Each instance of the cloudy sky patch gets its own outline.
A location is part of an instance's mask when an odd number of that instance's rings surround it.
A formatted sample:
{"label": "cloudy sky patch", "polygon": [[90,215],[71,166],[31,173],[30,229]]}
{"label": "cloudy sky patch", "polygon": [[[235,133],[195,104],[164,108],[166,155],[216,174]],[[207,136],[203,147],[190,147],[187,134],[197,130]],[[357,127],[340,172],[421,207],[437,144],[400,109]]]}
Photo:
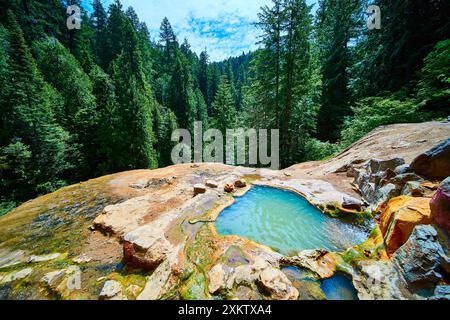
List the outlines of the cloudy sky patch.
{"label": "cloudy sky patch", "polygon": [[[257,21],[257,16],[261,6],[270,4],[271,0],[143,0],[122,0],[123,7],[133,6],[141,21],[146,22],[154,39],[159,38],[159,29],[161,22],[165,16],[169,19],[180,43],[187,38],[193,50],[198,54],[206,48],[212,61],[219,61],[231,56],[236,56],[257,48],[258,31],[253,24]],[[103,0],[105,8],[113,1],[111,0]]]}

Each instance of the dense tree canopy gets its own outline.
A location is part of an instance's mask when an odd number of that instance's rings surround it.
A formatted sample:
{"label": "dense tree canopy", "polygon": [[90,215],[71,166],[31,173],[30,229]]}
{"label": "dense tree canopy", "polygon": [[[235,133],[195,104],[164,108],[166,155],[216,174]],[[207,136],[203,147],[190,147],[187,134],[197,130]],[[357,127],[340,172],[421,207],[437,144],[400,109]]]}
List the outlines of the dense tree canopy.
{"label": "dense tree canopy", "polygon": [[92,0],[92,12],[82,11],[82,26],[80,30],[68,30],[65,23],[67,5],[82,5],[80,0],[0,0],[0,215],[29,198],[55,190],[63,185],[122,170],[163,167],[171,164],[172,132],[177,127],[192,130],[195,121],[201,121],[204,128],[231,129],[237,127],[279,129],[282,166],[308,160],[320,159],[340,150],[379,125],[397,122],[416,122],[448,116],[450,95],[450,24],[448,17],[450,2],[445,0],[425,2],[382,0],[377,2],[382,11],[382,30],[368,30],[365,21],[369,0],[319,0],[316,16],[305,0],[275,0],[261,9],[255,26],[260,30],[259,50],[221,61],[211,61],[207,47],[199,54],[193,51],[187,38],[180,44],[169,20],[164,17],[159,33],[152,35],[133,8],[124,8],[119,0],[115,0],[106,9],[100,0]]}

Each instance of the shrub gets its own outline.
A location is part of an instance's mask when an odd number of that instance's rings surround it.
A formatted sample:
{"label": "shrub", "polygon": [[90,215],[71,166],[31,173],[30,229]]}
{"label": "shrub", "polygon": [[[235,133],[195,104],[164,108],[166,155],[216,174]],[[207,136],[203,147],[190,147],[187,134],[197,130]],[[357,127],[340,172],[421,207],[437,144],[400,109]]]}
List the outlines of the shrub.
{"label": "shrub", "polygon": [[341,146],[344,148],[358,140],[371,131],[380,126],[398,123],[413,123],[426,121],[429,117],[429,115],[420,111],[417,102],[411,99],[398,99],[391,96],[386,97],[370,97],[359,101],[353,109],[354,116],[346,120],[341,135]]}
{"label": "shrub", "polygon": [[316,139],[311,139],[306,142],[305,148],[305,153],[307,160],[314,161],[318,160],[322,160],[331,156],[335,155],[338,151],[338,145],[327,142],[323,142]]}

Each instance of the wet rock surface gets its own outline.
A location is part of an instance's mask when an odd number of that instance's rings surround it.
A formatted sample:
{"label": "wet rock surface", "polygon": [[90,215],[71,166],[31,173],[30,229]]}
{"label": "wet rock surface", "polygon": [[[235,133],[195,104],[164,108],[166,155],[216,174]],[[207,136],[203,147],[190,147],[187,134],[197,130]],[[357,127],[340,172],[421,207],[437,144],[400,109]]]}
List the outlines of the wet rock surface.
{"label": "wet rock surface", "polygon": [[[430,199],[437,190],[436,182],[425,181],[426,177],[406,165],[418,155],[431,148],[448,133],[449,125],[431,123],[427,124],[388,126],[375,131],[332,160],[300,164],[282,171],[207,164],[181,165],[155,170],[140,170],[122,173],[74,185],[29,202],[0,219],[0,279],[9,281],[0,285],[0,299],[138,299],[142,300],[167,299],[325,299],[317,279],[332,277],[338,268],[351,276],[361,299],[424,299],[416,287],[428,285],[432,297],[443,300],[447,295],[448,256],[438,250],[438,240],[431,231],[409,232],[430,217],[440,222],[433,214],[421,213],[418,219],[400,212],[413,212],[422,205],[406,205],[384,220],[395,232],[380,233],[381,240],[373,240],[342,253],[331,253],[316,251],[297,253],[292,257],[285,257],[264,246],[236,236],[219,237],[212,224],[219,213],[234,201],[232,195],[242,196],[251,185],[267,185],[294,191],[305,196],[310,202],[335,217],[359,217],[369,203],[369,211],[393,197],[405,194],[414,199]],[[284,263],[306,270],[309,276],[298,279],[286,274]],[[78,289],[69,289],[77,271],[75,264],[82,270],[83,285]],[[204,185],[206,190],[193,197],[194,185]],[[390,145],[398,146],[402,140],[402,147],[395,150],[396,158],[392,158]],[[389,260],[385,252],[383,234],[391,251]],[[401,241],[395,242],[389,234],[402,234]],[[375,282],[380,268],[385,276]],[[416,136],[426,137],[426,142],[418,143]],[[61,254],[54,259],[48,258],[57,253]]]}

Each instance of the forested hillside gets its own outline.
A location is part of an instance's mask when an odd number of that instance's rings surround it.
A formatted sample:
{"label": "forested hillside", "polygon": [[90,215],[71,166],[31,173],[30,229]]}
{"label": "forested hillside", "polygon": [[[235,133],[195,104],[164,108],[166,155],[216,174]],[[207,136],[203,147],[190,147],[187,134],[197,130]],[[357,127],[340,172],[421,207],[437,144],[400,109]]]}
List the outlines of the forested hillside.
{"label": "forested hillside", "polygon": [[110,173],[141,168],[155,168],[170,165],[171,133],[176,127],[192,129],[194,121],[202,121],[204,128],[212,127],[222,129],[238,127],[280,129],[281,158],[283,167],[303,161],[325,158],[345,147],[379,125],[401,122],[419,122],[448,116],[450,92],[450,26],[448,18],[450,2],[445,0],[415,2],[383,0],[377,2],[383,11],[382,30],[368,30],[365,23],[368,0],[321,0],[316,15],[304,0],[274,0],[270,6],[262,8],[256,25],[261,33],[259,50],[220,62],[211,62],[207,50],[198,55],[190,48],[189,39],[178,39],[167,18],[162,21],[159,35],[152,34],[133,8],[125,8],[116,0],[106,9],[99,0],[93,0],[92,12],[83,11],[81,30],[68,30],[66,9],[69,4],[81,5],[80,1],[40,0],[0,0],[0,189],[0,214],[33,197],[53,191],[65,185]]}

